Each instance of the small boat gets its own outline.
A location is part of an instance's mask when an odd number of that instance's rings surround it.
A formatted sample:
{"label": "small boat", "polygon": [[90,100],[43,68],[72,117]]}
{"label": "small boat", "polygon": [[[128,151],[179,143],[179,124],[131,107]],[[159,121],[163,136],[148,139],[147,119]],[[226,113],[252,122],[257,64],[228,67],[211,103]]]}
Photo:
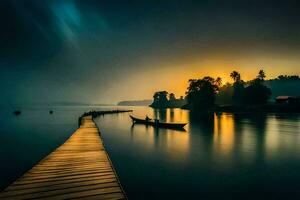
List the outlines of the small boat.
{"label": "small boat", "polygon": [[50,109],[49,114],[53,114],[53,111],[51,110]]}
{"label": "small boat", "polygon": [[142,124],[149,125],[154,127],[158,127],[174,129],[183,129],[183,127],[188,123],[175,123],[159,122],[155,122],[155,120],[150,120],[140,119],[135,117],[134,118],[131,114],[130,117],[135,125],[135,123],[138,124]]}
{"label": "small boat", "polygon": [[21,113],[21,111],[17,110],[13,112],[15,115],[20,115]]}

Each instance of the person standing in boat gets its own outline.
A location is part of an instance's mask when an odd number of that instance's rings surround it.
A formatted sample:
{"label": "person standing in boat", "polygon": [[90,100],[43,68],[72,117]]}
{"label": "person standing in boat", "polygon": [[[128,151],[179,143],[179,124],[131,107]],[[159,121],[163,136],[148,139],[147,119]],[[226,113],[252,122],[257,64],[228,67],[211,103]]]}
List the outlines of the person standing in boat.
{"label": "person standing in boat", "polygon": [[145,119],[147,123],[149,121],[151,120],[148,116],[147,114]]}

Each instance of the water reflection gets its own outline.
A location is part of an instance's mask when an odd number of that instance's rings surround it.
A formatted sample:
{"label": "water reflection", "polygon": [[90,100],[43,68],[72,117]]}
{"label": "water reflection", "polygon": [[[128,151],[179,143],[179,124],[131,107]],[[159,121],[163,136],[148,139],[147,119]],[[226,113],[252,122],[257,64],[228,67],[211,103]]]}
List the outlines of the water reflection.
{"label": "water reflection", "polygon": [[[185,132],[166,129],[156,129],[150,126],[139,125],[133,126],[128,114],[110,115],[96,119],[106,148],[117,172],[123,186],[130,199],[145,199],[145,193],[149,194],[148,199],[158,199],[155,197],[178,199],[195,199],[200,196],[211,199],[230,198],[241,199],[246,196],[254,199],[262,194],[273,194],[280,197],[285,197],[284,194],[292,194],[300,196],[297,188],[300,177],[300,115],[277,115],[273,114],[245,115],[240,115],[225,113],[219,114],[199,115],[186,110],[176,109],[155,110],[147,107],[128,107],[135,110],[132,115],[143,118],[147,115],[151,118],[158,118],[162,121],[173,122],[188,122]],[[48,152],[62,143],[77,126],[77,117],[83,112],[93,108],[62,107],[56,109],[53,115],[48,114],[49,109],[25,110],[20,117],[8,118],[6,114],[2,117],[0,129],[1,153],[0,167],[2,172],[0,181],[2,186],[15,178],[41,158]],[[96,109],[115,109],[116,108],[105,107]],[[119,109],[127,109],[125,106]],[[24,166],[24,162],[30,164]]]}
{"label": "water reflection", "polygon": [[214,129],[213,133],[214,143],[214,151],[220,154],[229,155],[231,152],[233,148],[234,142],[234,124],[233,117],[230,115],[224,115],[226,114],[220,115],[216,115],[215,113],[214,118]]}
{"label": "water reflection", "polygon": [[[300,149],[296,147],[300,142],[298,116],[292,117],[288,117],[273,115],[261,114],[233,114],[227,113],[211,114],[201,114],[190,112],[186,110],[176,109],[146,109],[144,112],[136,111],[142,116],[148,115],[153,118],[157,118],[162,121],[171,122],[190,122],[186,127],[187,132],[185,133],[174,130],[162,129],[156,129],[149,126],[139,125],[131,127],[131,140],[138,141],[146,148],[162,148],[164,152],[171,154],[176,154],[181,155],[176,157],[177,160],[187,157],[195,152],[189,152],[194,146],[196,141],[199,148],[203,148],[207,154],[212,156],[212,160],[219,162],[231,163],[238,159],[248,163],[260,161],[266,161],[275,156],[283,155],[282,149],[286,152]],[[191,138],[195,139],[191,145]],[[200,140],[196,135],[201,136]]]}
{"label": "water reflection", "polygon": [[[296,191],[292,182],[296,182],[300,178],[300,174],[297,170],[300,166],[300,139],[299,124],[300,116],[290,117],[282,117],[272,114],[247,115],[226,113],[201,115],[180,109],[170,109],[158,110],[135,106],[133,115],[143,118],[147,115],[151,118],[158,118],[162,121],[173,122],[188,122],[185,132],[166,129],[156,129],[150,126],[140,125],[132,126],[128,115],[124,114],[122,117],[110,116],[100,120],[100,128],[103,132],[104,141],[118,173],[130,199],[144,199],[144,192],[153,194],[150,198],[161,196],[179,199],[188,195],[193,197],[205,194],[213,199],[225,198],[223,194],[233,195],[239,199],[249,196],[254,197],[259,196],[261,191],[278,195],[284,192],[291,192]],[[283,190],[276,189],[277,185],[284,184],[288,186]],[[215,193],[215,189],[223,192]],[[293,176],[290,175],[289,171],[293,171]],[[249,188],[253,192],[249,195]],[[232,190],[236,187],[240,190]],[[180,186],[178,190],[173,189]]]}
{"label": "water reflection", "polygon": [[151,116],[156,119],[160,119],[160,121],[169,122],[182,122],[184,123],[189,121],[189,113],[188,111],[176,108],[172,108],[168,109],[151,109],[152,111]]}
{"label": "water reflection", "polygon": [[[286,156],[295,156],[295,151],[294,153],[295,147],[300,152],[300,145],[299,147],[300,139],[300,124],[298,120],[297,122],[297,117],[293,116],[289,118],[285,116],[273,116],[268,119],[268,125],[266,126],[265,137],[264,146],[265,144],[265,153],[268,159],[271,160],[277,159],[281,159]],[[281,134],[276,134],[277,131]],[[296,157],[298,156],[300,155],[296,155]]]}
{"label": "water reflection", "polygon": [[162,152],[174,161],[182,161],[187,154],[189,150],[189,135],[187,132],[179,130],[161,129],[155,128],[151,126],[142,125],[136,124],[137,125],[132,125],[130,130],[131,138],[132,143],[136,144],[150,151],[155,151],[158,149],[162,150]]}

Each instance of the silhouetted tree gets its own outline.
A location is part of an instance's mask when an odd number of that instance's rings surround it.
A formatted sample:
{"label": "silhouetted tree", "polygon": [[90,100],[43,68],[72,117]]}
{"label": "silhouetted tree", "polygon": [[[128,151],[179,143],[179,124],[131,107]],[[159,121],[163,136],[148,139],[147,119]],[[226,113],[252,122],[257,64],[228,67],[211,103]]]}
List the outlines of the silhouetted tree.
{"label": "silhouetted tree", "polygon": [[232,94],[233,101],[231,101],[235,104],[243,104],[245,101],[245,89],[244,82],[245,81],[241,80],[241,76],[239,72],[235,71],[233,71],[230,75],[230,77],[234,80],[233,87],[233,96]]}
{"label": "silhouetted tree", "polygon": [[181,98],[177,100],[174,93],[170,93],[170,94],[166,91],[158,91],[160,92],[155,92],[155,94],[153,96],[153,103],[149,106],[156,108],[179,108],[186,104],[186,103],[185,99],[181,96]]}
{"label": "silhouetted tree", "polygon": [[216,103],[221,105],[222,103],[222,105],[227,104],[232,104],[233,90],[233,85],[229,83],[226,83],[226,84],[220,87],[219,86],[219,91],[217,95],[216,96]]}
{"label": "silhouetted tree", "polygon": [[149,106],[153,107],[158,108],[164,108],[168,107],[168,98],[167,100],[168,92],[166,91],[158,91],[160,92],[155,92],[155,94],[153,96],[153,103]]}
{"label": "silhouetted tree", "polygon": [[233,85],[233,94],[232,99],[233,97],[233,103],[236,104],[244,104],[245,102],[245,86],[243,81],[238,81],[240,82],[235,82]]}
{"label": "silhouetted tree", "polygon": [[234,71],[232,72],[231,72],[230,76],[234,81],[235,82],[241,81],[240,80],[241,77],[239,72],[235,71]]}
{"label": "silhouetted tree", "polygon": [[250,104],[266,104],[271,95],[271,91],[269,88],[262,84],[261,80],[255,78],[245,90],[247,103]]}
{"label": "silhouetted tree", "polygon": [[267,87],[264,84],[264,78],[266,77],[264,71],[262,70],[260,70],[258,75],[257,78],[251,81],[249,86],[245,88],[246,99],[248,104],[266,104],[271,95],[271,90]]}
{"label": "silhouetted tree", "polygon": [[279,80],[300,80],[300,77],[297,75],[280,75],[276,78]]}
{"label": "silhouetted tree", "polygon": [[189,82],[189,86],[186,93],[187,95],[188,106],[192,109],[199,109],[206,110],[210,108],[214,105],[215,99],[216,94],[219,88],[220,78],[215,79],[211,77],[207,76],[202,79],[190,79]]}
{"label": "silhouetted tree", "polygon": [[175,107],[176,105],[176,101],[175,94],[174,93],[170,93],[169,96],[169,107]]}
{"label": "silhouetted tree", "polygon": [[217,77],[215,81],[215,84],[219,87],[221,87],[222,83],[222,79],[219,77]]}
{"label": "silhouetted tree", "polygon": [[264,80],[266,76],[264,70],[260,70],[258,74],[257,78],[263,81],[264,81]]}

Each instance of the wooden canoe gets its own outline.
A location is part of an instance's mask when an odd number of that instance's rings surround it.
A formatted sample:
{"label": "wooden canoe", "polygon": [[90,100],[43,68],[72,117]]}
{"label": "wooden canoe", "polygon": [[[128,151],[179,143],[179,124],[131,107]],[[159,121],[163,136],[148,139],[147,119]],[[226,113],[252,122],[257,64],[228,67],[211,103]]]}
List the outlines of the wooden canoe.
{"label": "wooden canoe", "polygon": [[153,120],[147,120],[134,117],[131,114],[130,117],[135,125],[135,123],[138,124],[143,124],[148,125],[159,128],[159,127],[163,128],[178,129],[183,129],[183,127],[188,123],[172,123],[162,122],[158,122],[158,123]]}

